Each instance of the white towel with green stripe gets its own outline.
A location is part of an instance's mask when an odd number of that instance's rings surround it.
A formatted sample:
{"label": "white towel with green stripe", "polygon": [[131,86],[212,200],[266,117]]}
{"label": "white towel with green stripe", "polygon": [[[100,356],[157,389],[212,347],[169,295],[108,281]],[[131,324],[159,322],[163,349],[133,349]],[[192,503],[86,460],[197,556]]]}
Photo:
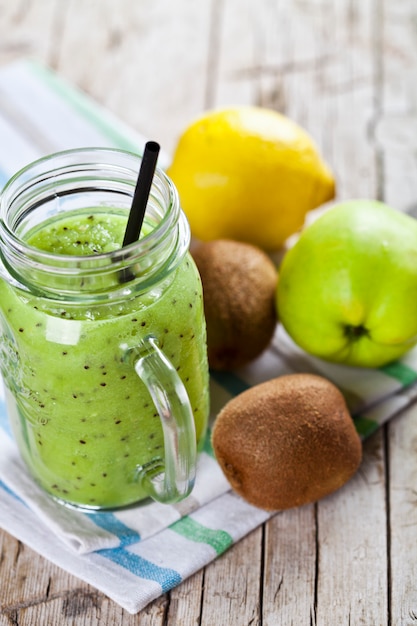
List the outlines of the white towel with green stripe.
{"label": "white towel with green stripe", "polygon": [[[36,485],[25,469],[10,434],[3,389],[0,393],[0,527],[64,569],[96,587],[131,613],[137,613],[151,601],[172,588],[210,562],[253,529],[268,519],[271,514],[249,505],[231,491],[213,456],[208,433],[206,446],[199,459],[196,485],[191,495],[181,503],[171,506],[151,502],[120,511],[100,513],[82,513],[65,508],[55,502]],[[0,185],[22,166],[45,154],[69,148],[94,145],[118,147],[140,152],[146,139],[128,128],[84,95],[68,85],[47,69],[30,62],[20,62],[0,70]],[[278,326],[276,334],[268,350],[250,365],[234,373],[211,373],[211,412],[213,418],[229,399],[249,387],[274,377],[293,372],[316,372],[333,381],[343,392],[361,435],[366,437],[396,413],[410,404],[417,396],[417,349],[412,350],[400,361],[378,370],[366,370],[332,365],[308,356],[289,339],[282,327]]]}

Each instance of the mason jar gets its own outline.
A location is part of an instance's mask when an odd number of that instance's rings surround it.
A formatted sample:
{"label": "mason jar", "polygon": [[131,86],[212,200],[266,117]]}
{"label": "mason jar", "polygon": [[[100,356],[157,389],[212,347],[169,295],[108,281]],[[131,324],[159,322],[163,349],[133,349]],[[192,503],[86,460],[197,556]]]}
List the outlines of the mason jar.
{"label": "mason jar", "polygon": [[160,168],[155,172],[140,239],[124,248],[120,244],[130,208],[141,160],[137,155],[117,150],[93,148],[60,152],[34,162],[17,173],[4,187],[0,199],[0,364],[11,428],[21,454],[35,481],[55,499],[70,506],[93,510],[117,508],[151,497],[162,502],[175,502],[187,496],[193,487],[198,449],[204,439],[209,409],[206,335],[200,278],[189,251],[190,232],[174,185]]}

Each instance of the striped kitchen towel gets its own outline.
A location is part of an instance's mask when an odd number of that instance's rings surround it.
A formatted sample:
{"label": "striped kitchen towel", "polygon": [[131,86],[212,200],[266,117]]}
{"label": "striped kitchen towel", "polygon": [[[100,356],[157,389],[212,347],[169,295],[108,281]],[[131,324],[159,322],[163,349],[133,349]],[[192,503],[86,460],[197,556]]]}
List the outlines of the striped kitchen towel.
{"label": "striped kitchen towel", "polygon": [[[0,393],[0,526],[32,548],[64,569],[96,587],[131,613],[138,612],[151,601],[203,567],[272,515],[249,505],[231,491],[213,456],[208,433],[206,445],[200,457],[196,485],[190,497],[175,506],[148,503],[122,511],[84,514],[60,506],[43,493],[31,479],[20,459],[9,431],[3,389]],[[145,139],[45,68],[31,62],[20,62],[0,70],[0,185],[22,166],[39,157],[55,151],[82,146],[110,146],[141,152]],[[250,365],[234,373],[211,373],[211,407],[212,419],[230,398],[253,385],[277,376],[298,371],[318,373],[333,381],[344,394],[361,435],[365,437],[417,397],[417,349],[410,351],[402,360],[383,368],[371,371],[328,364],[307,355],[293,344],[279,325],[276,334],[268,350]],[[162,165],[168,163],[167,157],[162,155]]]}

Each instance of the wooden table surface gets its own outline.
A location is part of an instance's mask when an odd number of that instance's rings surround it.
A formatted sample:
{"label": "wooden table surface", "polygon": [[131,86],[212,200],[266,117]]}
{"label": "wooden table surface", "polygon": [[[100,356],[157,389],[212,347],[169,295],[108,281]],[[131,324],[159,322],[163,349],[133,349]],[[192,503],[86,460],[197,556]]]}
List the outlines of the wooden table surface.
{"label": "wooden table surface", "polygon": [[[209,107],[228,104],[254,104],[274,108],[293,118],[311,133],[338,177],[338,198],[368,197],[382,199],[400,209],[411,209],[417,202],[417,0],[256,0],[0,0],[0,66],[28,55],[46,63],[137,130],[161,142],[166,152],[172,152],[179,134],[192,117]],[[136,615],[130,615],[93,588],[51,564],[4,532],[0,532],[0,626],[53,625],[210,625],[409,626],[417,623],[417,409],[409,408],[366,441],[361,471],[342,490],[317,504],[281,513],[245,538],[216,561]]]}

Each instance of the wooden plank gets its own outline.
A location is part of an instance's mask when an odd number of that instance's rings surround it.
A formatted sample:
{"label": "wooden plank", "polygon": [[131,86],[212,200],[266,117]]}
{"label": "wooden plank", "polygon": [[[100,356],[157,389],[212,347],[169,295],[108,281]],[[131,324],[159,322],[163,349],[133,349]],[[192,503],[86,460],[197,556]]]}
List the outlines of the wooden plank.
{"label": "wooden plank", "polygon": [[[376,133],[381,159],[383,198],[393,206],[404,210],[417,209],[417,143],[416,139],[417,123],[417,87],[416,82],[417,46],[415,25],[417,16],[415,3],[406,0],[400,3],[390,0],[385,0],[383,4],[384,28],[381,39],[381,67],[382,95]],[[387,429],[388,435],[389,469],[388,498],[390,509],[389,523],[390,543],[390,614],[392,626],[410,626],[417,622],[417,556],[416,537],[417,515],[416,497],[417,459],[416,451],[417,407],[406,411],[390,423]]]}
{"label": "wooden plank", "polygon": [[201,623],[205,626],[230,626],[230,624],[249,624],[254,626],[261,623],[261,609],[259,600],[262,565],[262,551],[263,531],[261,527],[251,533],[242,541],[234,545],[231,549],[216,560],[205,570],[204,589]]}
{"label": "wooden plank", "polygon": [[107,0],[98,1],[69,0],[64,3],[54,0],[8,3],[3,0],[0,4],[0,65],[24,56],[31,56],[47,64],[72,83],[86,92],[135,129],[161,142],[166,152],[171,153],[181,132],[187,123],[204,108],[206,88],[206,74],[210,44],[212,0],[196,4],[187,0],[177,0],[174,9],[168,0],[155,2],[119,0],[116,11],[113,1]]}
{"label": "wooden plank", "polygon": [[249,0],[231,0],[223,5],[223,17],[221,47],[223,52],[219,64],[219,80],[213,104],[220,106],[236,103],[260,105],[276,109],[294,119],[310,133],[336,175],[339,198],[372,197],[376,196],[375,151],[368,137],[374,113],[374,70],[373,66],[374,14],[377,8],[376,1],[345,0],[336,2],[317,0],[313,2],[272,2],[261,0],[255,4]]}
{"label": "wooden plank", "polygon": [[112,626],[116,624],[122,626],[133,626],[139,624],[143,626],[162,626],[164,621],[166,598],[161,597],[144,610],[139,616],[131,615],[124,611],[117,605],[109,601],[96,591],[86,592],[79,588],[75,588],[64,596],[45,603],[30,606],[25,609],[20,610],[17,616],[19,626],[32,626],[36,624],[54,625],[59,624],[70,624],[74,626]]}
{"label": "wooden plank", "polygon": [[114,2],[107,0],[86,3],[82,0],[69,0],[59,52],[56,56],[55,66],[63,76],[84,90],[134,128],[146,135],[159,141],[168,153],[172,152],[178,136],[190,119],[199,113],[204,106],[205,82],[211,13],[211,0],[196,4],[187,0],[178,0],[174,7],[166,0],[155,2],[119,0],[116,12]]}
{"label": "wooden plank", "polygon": [[[368,133],[375,111],[375,23],[376,3],[359,1],[274,3],[264,0],[254,4],[248,1],[222,3],[223,18],[217,89],[213,91],[216,105],[235,103],[258,104],[277,109],[298,122],[312,134],[337,176],[339,198],[377,197],[377,159],[375,147]],[[272,529],[279,523],[282,537],[273,532],[276,554],[291,552],[285,541],[289,542],[294,552],[294,564],[284,557],[282,566],[282,591],[276,595],[277,584],[272,575],[265,582],[262,617],[271,623],[329,623],[329,606],[332,607],[332,623],[346,623],[349,613],[353,623],[386,624],[386,599],[381,593],[381,582],[385,591],[386,551],[383,439],[377,437],[366,447],[371,449],[357,478],[340,493],[318,504],[317,546],[311,535],[315,532],[314,520],[305,523],[306,545],[302,546],[305,571],[301,562],[297,534],[286,521],[287,514],[281,515],[267,526]],[[269,543],[265,557],[274,560],[277,556]],[[364,587],[375,600],[365,604],[363,594]],[[374,563],[377,575],[370,575],[368,562]],[[365,517],[358,523],[358,511]],[[375,465],[375,455],[381,460]],[[289,539],[284,534],[288,528]]]}
{"label": "wooden plank", "polygon": [[[0,531],[0,626],[9,626],[13,624],[28,626],[35,624],[53,624],[70,623],[76,626],[83,624],[106,626],[117,624],[121,626],[131,626],[138,623],[138,617],[130,614],[93,587],[64,571],[3,531]],[[140,626],[163,626],[168,603],[168,596],[164,595],[152,603],[140,614]]]}
{"label": "wooden plank", "polygon": [[416,438],[417,428],[417,408],[415,407],[400,415],[388,426],[390,464],[389,487],[390,521],[389,519],[391,560],[390,569],[390,596],[391,622],[393,626],[410,626],[415,625],[417,618],[417,558],[416,539],[417,517],[417,442]]}
{"label": "wooden plank", "polygon": [[417,207],[417,178],[416,174],[417,160],[417,116],[416,112],[417,100],[417,49],[415,25],[417,17],[415,3],[411,0],[404,0],[398,3],[394,0],[386,0],[382,3],[384,20],[380,43],[380,70],[382,87],[378,104],[379,110],[375,127],[376,140],[380,153],[382,174],[384,178],[381,186],[384,200],[393,206],[403,210]]}
{"label": "wooden plank", "polygon": [[[316,624],[337,623],[368,624],[386,624],[388,611],[387,590],[387,557],[384,437],[381,431],[364,445],[364,457],[359,473],[342,490],[318,504],[318,565],[316,587]],[[320,99],[319,85],[322,87],[321,99],[325,101],[320,126],[323,132],[331,133],[330,158],[338,173],[339,198],[378,197],[378,155],[370,129],[375,119],[379,69],[377,55],[381,24],[379,8],[377,2],[360,2],[333,3],[327,16],[327,29],[321,28],[321,39],[327,43],[332,59],[318,79],[314,98]]]}
{"label": "wooden plank", "polygon": [[314,505],[308,505],[279,513],[266,524],[265,537],[262,606],[263,626],[287,626],[299,624],[310,624],[314,611],[316,572],[316,509]]}
{"label": "wooden plank", "polygon": [[[374,624],[381,626],[386,623],[387,603],[385,592],[387,588],[386,571],[386,544],[383,476],[384,470],[384,460],[380,455],[381,443],[379,434],[366,443],[364,461],[357,476],[341,490],[314,506],[307,506],[278,514],[267,525],[267,539],[265,543],[265,565],[263,603],[263,623],[273,626],[286,626],[290,624],[309,623],[323,626],[329,623]],[[358,522],[358,514],[365,516]]]}
{"label": "wooden plank", "polygon": [[45,567],[33,568],[33,557],[40,559],[28,548],[5,532],[1,531],[0,538],[0,578],[1,582],[0,593],[0,615],[6,610],[6,615],[23,603],[29,604],[41,601],[47,597],[50,584],[52,567],[48,562]]}
{"label": "wooden plank", "polygon": [[336,624],[351,624],[360,625],[377,624],[381,626],[388,624],[387,577],[387,545],[386,528],[384,435],[382,431],[373,436],[364,444],[364,458],[358,473],[340,490],[318,504],[318,558],[316,623],[323,626],[330,622]]}
{"label": "wooden plank", "polygon": [[19,58],[32,56],[45,63],[50,63],[51,45],[54,40],[53,34],[56,30],[56,0],[43,0],[39,3],[35,0],[21,0],[9,3],[2,0],[0,4],[0,65],[11,62]]}
{"label": "wooden plank", "polygon": [[201,622],[201,603],[204,590],[204,568],[170,592],[170,597],[169,606],[167,614],[168,624],[174,624],[192,626],[199,626]]}

